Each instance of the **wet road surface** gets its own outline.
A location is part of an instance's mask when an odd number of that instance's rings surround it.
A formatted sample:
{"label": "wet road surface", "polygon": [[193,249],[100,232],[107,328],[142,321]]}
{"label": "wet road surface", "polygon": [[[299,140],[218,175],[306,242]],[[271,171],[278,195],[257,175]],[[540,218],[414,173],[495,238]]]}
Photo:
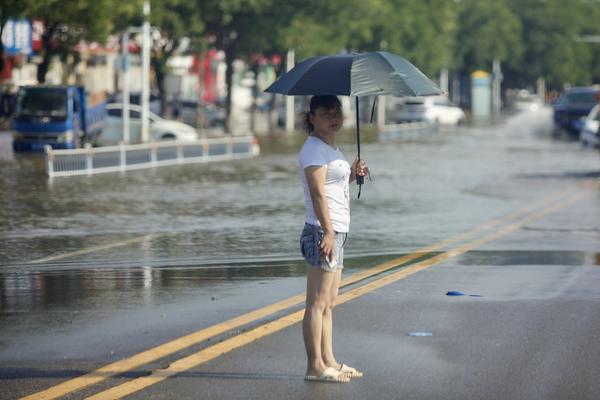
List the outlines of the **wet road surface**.
{"label": "wet road surface", "polygon": [[[600,269],[599,157],[595,151],[549,138],[549,113],[545,111],[532,115],[522,114],[494,127],[474,127],[382,144],[373,139],[363,150],[375,178],[352,205],[352,226],[345,275],[350,277],[498,218],[497,225],[431,251],[424,259],[451,251],[451,257],[415,274],[340,305],[336,312],[336,346],[346,359],[365,370],[367,377],[344,388],[303,383],[304,353],[298,324],[132,394],[140,398],[219,398],[270,398],[326,396],[364,398],[368,393],[387,398],[596,398],[600,392],[592,377],[597,375],[599,291],[596,284]],[[0,398],[15,398],[36,392],[202,329],[304,292],[304,267],[297,253],[297,237],[302,225],[302,195],[294,160],[302,137],[274,138],[263,146],[265,154],[256,160],[50,181],[39,173],[43,168],[38,157],[3,155],[0,246]],[[190,345],[170,355],[128,370],[123,378],[113,378],[70,395],[82,398],[164,367],[176,360],[302,308],[298,303]],[[460,253],[460,246],[522,221],[514,230]],[[449,298],[444,293],[453,289],[484,296]],[[410,331],[427,331],[432,337],[409,337]],[[341,145],[349,159],[352,153],[351,139]],[[353,285],[377,281],[378,275]],[[555,209],[533,219],[550,205]],[[384,276],[409,267],[384,271]]]}

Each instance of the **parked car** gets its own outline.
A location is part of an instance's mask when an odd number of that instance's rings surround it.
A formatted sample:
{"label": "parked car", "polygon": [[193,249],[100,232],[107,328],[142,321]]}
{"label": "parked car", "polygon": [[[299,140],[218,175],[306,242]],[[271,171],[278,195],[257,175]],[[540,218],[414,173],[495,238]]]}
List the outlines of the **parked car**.
{"label": "parked car", "polygon": [[457,125],[463,123],[465,119],[465,114],[462,109],[453,104],[446,96],[429,96],[427,97],[412,97],[403,99],[397,106],[396,122],[400,123],[407,122],[426,122],[438,124],[453,125]]}
{"label": "parked car", "polygon": [[[168,120],[162,118],[151,112],[150,111],[149,116],[150,131],[149,136],[150,141],[172,140],[183,141],[193,141],[198,139],[198,135],[195,128],[178,121]],[[119,103],[111,103],[106,106],[106,118],[104,128],[96,143],[101,146],[113,145],[117,144],[123,140],[123,105]],[[130,135],[129,143],[141,143],[141,107],[130,103]]]}
{"label": "parked car", "polygon": [[599,89],[594,87],[580,87],[569,89],[561,94],[554,106],[554,121],[557,129],[565,131],[574,136],[579,136],[580,132],[583,127],[584,119],[589,113],[593,107],[597,104],[597,97]]}
{"label": "parked car", "polygon": [[[171,107],[175,110],[179,117],[183,122],[192,126],[197,126],[197,110],[198,105],[196,101],[192,100],[182,100],[178,102],[174,100],[171,104]],[[225,124],[225,109],[212,104],[203,104],[204,116],[204,127],[212,128],[217,127],[223,127]]]}
{"label": "parked car", "polygon": [[599,147],[600,138],[598,136],[598,131],[600,123],[600,105],[596,105],[590,112],[585,119],[583,125],[580,135],[580,140],[584,146]]}
{"label": "parked car", "polygon": [[[161,114],[161,99],[157,93],[149,93],[149,103],[150,111],[158,115]],[[130,104],[141,106],[141,92],[131,92],[130,95]],[[122,103],[122,92],[117,92],[112,94],[108,98],[108,103]]]}

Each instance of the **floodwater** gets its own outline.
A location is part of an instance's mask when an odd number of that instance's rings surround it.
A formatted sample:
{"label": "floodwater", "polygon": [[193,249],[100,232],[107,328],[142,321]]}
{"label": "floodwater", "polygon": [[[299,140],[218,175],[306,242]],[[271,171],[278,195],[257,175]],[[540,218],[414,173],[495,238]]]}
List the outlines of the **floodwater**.
{"label": "floodwater", "polygon": [[[15,154],[6,150],[6,138],[0,158],[0,320],[5,327],[13,315],[58,307],[87,308],[116,299],[131,306],[191,295],[205,288],[209,299],[240,289],[245,282],[263,283],[289,277],[297,285],[306,272],[298,251],[298,237],[303,224],[303,200],[296,159],[304,137],[300,134],[261,137],[263,155],[254,159],[171,167],[96,176],[47,179],[41,156]],[[347,247],[347,269],[365,268],[445,238],[522,207],[581,180],[596,178],[600,169],[597,152],[574,143],[551,138],[551,115],[549,109],[533,113],[516,115],[490,126],[469,126],[381,142],[374,133],[366,136],[362,152],[372,172],[373,181],[364,185],[361,198],[356,200],[357,188],[352,185],[352,225]],[[573,263],[598,256],[585,253],[562,255],[544,253],[546,260],[558,257]],[[355,152],[352,129],[339,142],[349,161]],[[477,252],[463,262],[477,260]]]}

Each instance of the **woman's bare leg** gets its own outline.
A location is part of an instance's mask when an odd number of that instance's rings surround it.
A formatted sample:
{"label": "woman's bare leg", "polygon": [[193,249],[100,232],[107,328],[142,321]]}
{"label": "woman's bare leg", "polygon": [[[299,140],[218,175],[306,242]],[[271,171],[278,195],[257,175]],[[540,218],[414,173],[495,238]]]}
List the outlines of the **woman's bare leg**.
{"label": "woman's bare leg", "polygon": [[323,359],[323,363],[328,367],[333,367],[337,369],[341,368],[341,365],[337,362],[333,353],[333,318],[332,314],[339,290],[342,270],[337,270],[333,273],[335,276],[328,291],[330,296],[323,315],[321,347],[321,354]]}
{"label": "woman's bare leg", "polygon": [[308,359],[307,371],[307,375],[320,375],[327,367],[323,361],[321,350],[322,349],[323,317],[328,304],[331,298],[331,289],[336,278],[336,273],[327,272],[316,268],[309,267],[307,274],[307,294],[305,312],[303,322],[303,336]]}

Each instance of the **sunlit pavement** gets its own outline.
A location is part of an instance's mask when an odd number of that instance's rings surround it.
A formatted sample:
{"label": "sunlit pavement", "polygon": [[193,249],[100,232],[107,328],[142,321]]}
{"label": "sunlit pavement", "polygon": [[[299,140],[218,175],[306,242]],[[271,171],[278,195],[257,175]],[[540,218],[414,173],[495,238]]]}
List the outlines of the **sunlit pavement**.
{"label": "sunlit pavement", "polygon": [[[552,140],[548,135],[548,111],[513,117],[500,126],[467,128],[412,140],[366,144],[363,150],[375,177],[353,204],[353,234],[349,241],[345,277],[350,277],[443,240],[451,239],[410,262],[342,289],[345,300],[335,310],[335,341],[337,358],[364,371],[365,377],[345,385],[304,382],[305,359],[300,326],[296,321],[278,331],[274,323],[301,309],[301,302],[199,342],[70,394],[67,398],[84,398],[122,385],[133,399],[239,398],[592,399],[600,396],[598,379],[600,275],[600,158],[595,150],[583,149],[576,143]],[[49,182],[34,174],[40,161],[31,157],[2,158],[2,181],[10,190],[2,193],[0,355],[0,398],[16,398],[37,392],[197,331],[304,292],[304,268],[296,253],[297,228],[302,221],[302,204],[293,149],[289,143],[259,159],[211,166],[176,168],[119,176]],[[223,355],[194,366],[193,360],[174,375],[169,368],[185,365],[181,360],[211,349],[218,342]],[[255,327],[260,333],[252,343],[236,347]],[[139,377],[168,377],[148,385]],[[350,159],[351,140],[341,146]],[[452,290],[463,292],[464,296],[446,296]]]}

